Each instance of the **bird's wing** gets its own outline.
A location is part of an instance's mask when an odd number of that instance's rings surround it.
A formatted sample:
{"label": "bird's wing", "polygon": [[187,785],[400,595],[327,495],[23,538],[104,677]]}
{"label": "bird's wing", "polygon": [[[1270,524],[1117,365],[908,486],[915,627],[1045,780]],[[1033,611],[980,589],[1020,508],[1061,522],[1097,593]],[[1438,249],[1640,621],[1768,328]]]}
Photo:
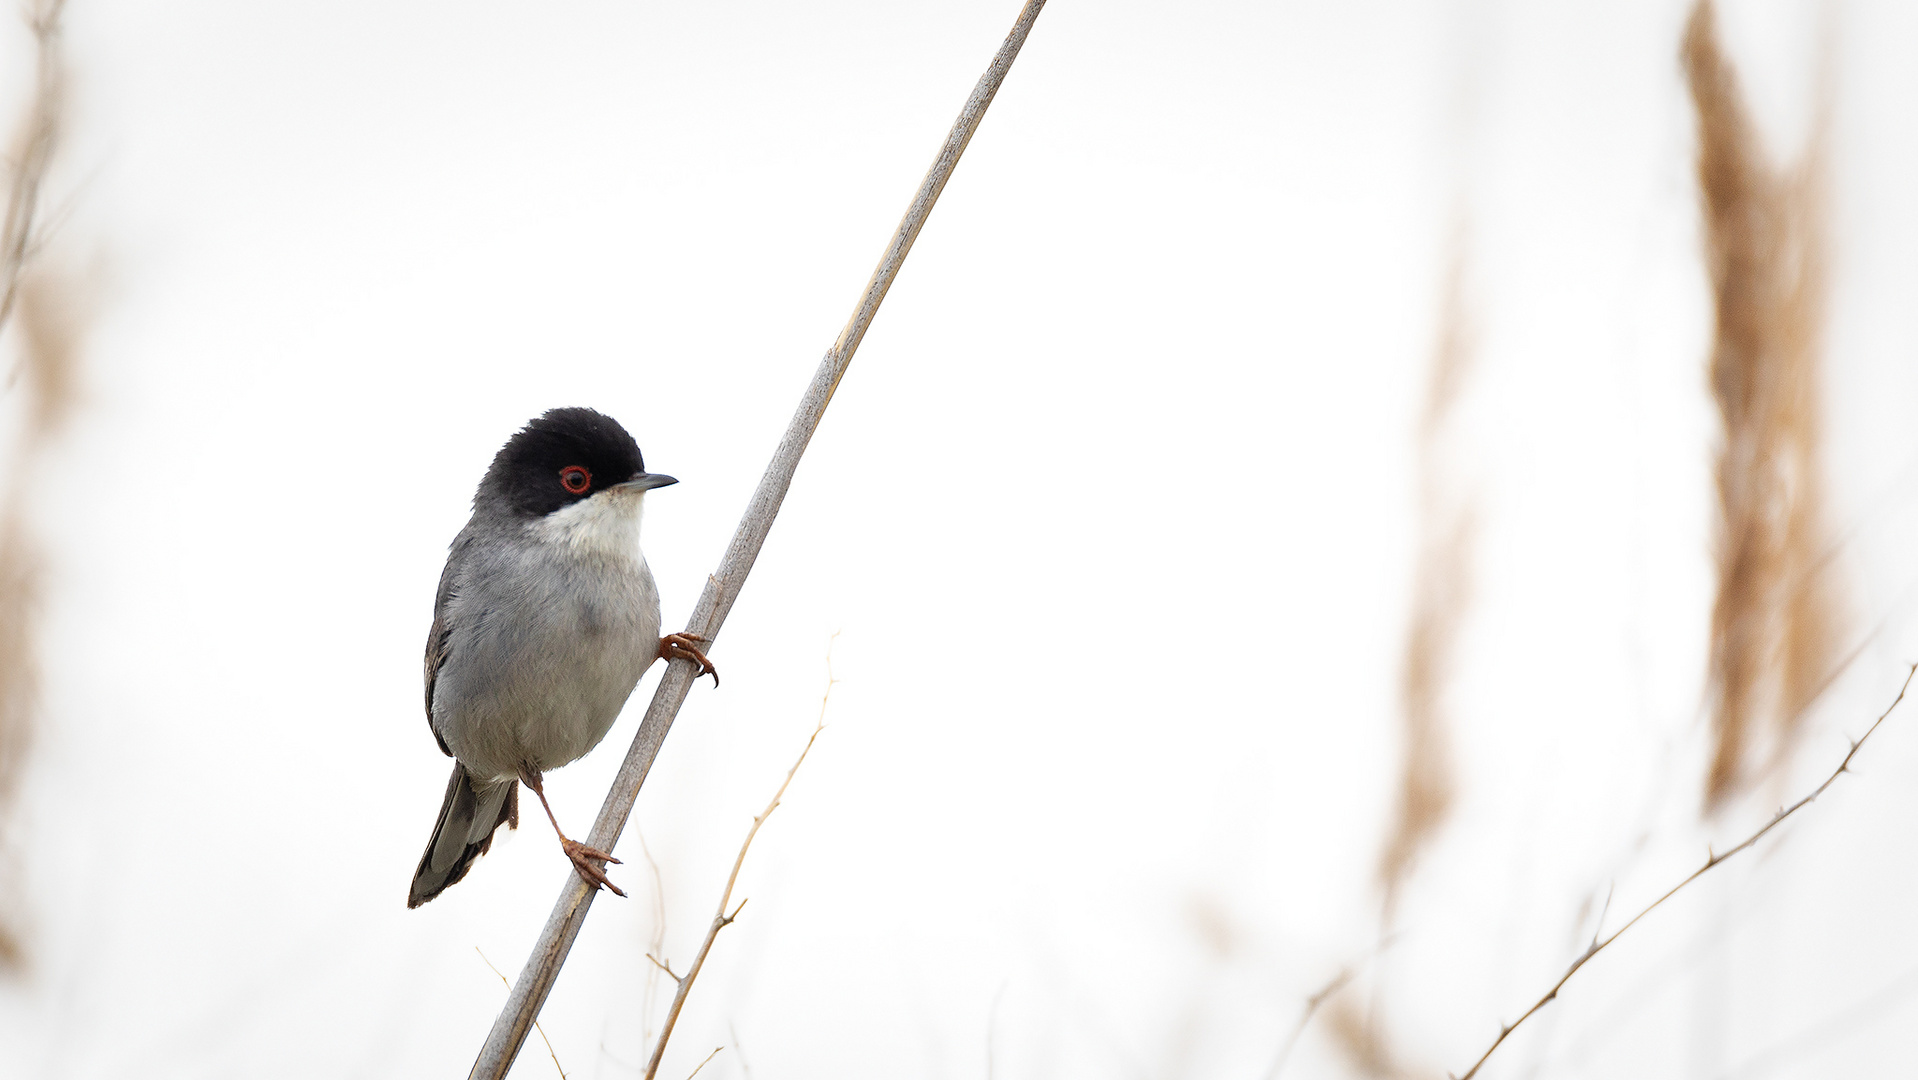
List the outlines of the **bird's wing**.
{"label": "bird's wing", "polygon": [[439,732],[433,714],[434,693],[438,674],[450,653],[452,631],[448,616],[448,608],[454,597],[454,584],[461,551],[465,546],[465,537],[456,543],[443,571],[436,598],[433,621],[429,631],[424,657],[425,707],[429,725],[442,752],[451,757],[452,752]]}

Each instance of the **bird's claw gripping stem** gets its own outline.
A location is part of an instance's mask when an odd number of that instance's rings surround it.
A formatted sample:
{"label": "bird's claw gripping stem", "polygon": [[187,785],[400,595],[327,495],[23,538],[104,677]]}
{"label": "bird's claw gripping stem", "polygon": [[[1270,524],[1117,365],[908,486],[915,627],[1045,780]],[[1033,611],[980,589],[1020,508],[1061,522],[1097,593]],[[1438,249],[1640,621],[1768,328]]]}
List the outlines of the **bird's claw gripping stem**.
{"label": "bird's claw gripping stem", "polygon": [[621,864],[620,860],[607,853],[573,840],[561,837],[562,848],[583,880],[596,888],[603,886],[618,896],[625,897],[625,893],[606,876],[602,867],[595,864],[595,860],[612,864]]}
{"label": "bird's claw gripping stem", "polygon": [[710,640],[704,636],[690,632],[678,632],[662,637],[658,655],[664,660],[685,659],[698,665],[699,670],[695,678],[710,674],[714,679],[716,689],[720,683],[716,668],[699,647]]}

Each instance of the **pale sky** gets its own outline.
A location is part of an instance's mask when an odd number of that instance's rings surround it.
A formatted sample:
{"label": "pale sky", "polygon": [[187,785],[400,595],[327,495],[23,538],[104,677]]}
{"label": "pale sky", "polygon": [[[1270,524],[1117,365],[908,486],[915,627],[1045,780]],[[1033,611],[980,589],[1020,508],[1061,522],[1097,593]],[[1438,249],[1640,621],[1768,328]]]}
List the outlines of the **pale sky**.
{"label": "pale sky", "polygon": [[[812,729],[835,643],[828,727],[745,865],[742,918],[719,937],[660,1075],[727,1077],[1262,1077],[1314,990],[1377,950],[1377,864],[1399,776],[1399,678],[1418,546],[1415,430],[1435,346],[1445,268],[1461,252],[1472,356],[1449,460],[1477,518],[1472,599],[1449,692],[1459,802],[1401,899],[1394,944],[1345,992],[1419,1076],[1461,1072],[1582,948],[1611,889],[1610,928],[1826,775],[1917,659],[1918,404],[1918,8],[1902,3],[1723,2],[1723,37],[1774,157],[1790,160],[1811,126],[1822,10],[1831,15],[1833,272],[1825,372],[1826,461],[1855,662],[1820,705],[1781,780],[1701,824],[1716,419],[1705,381],[1712,310],[1700,253],[1692,110],[1676,57],[1687,3],[1055,3],[1045,11],[850,369],[714,655],[725,682],[693,691],[618,847],[629,900],[599,899],[541,1020],[569,1077],[637,1077],[669,994],[644,956],[661,930],[641,836],[660,872],[664,956],[681,970],[696,949],[740,840]],[[790,412],[1018,3],[104,3],[70,0],[72,114],[48,199],[66,215],[46,258],[84,279],[93,304],[80,413],[30,489],[45,556],[43,716],[22,806],[33,969],[0,989],[0,1075],[57,1078],[459,1076],[507,992],[479,955],[513,977],[570,870],[537,816],[420,911],[403,904],[448,771],[420,713],[420,657],[439,569],[487,461],[520,423],[554,405],[592,405],[620,419],[675,486],[649,497],[642,543],[676,627],[718,558]],[[1889,1075],[1917,1018],[1917,715],[1894,716],[1828,797],[1640,924],[1500,1051],[1486,1077],[1770,1078]],[[561,823],[584,835],[652,691],[651,675],[599,750],[547,780]],[[1287,1063],[1288,1078],[1359,1076],[1334,1044],[1328,1006]],[[23,32],[5,32],[3,118],[17,116],[30,72]],[[536,1036],[513,1075],[558,1076]]]}

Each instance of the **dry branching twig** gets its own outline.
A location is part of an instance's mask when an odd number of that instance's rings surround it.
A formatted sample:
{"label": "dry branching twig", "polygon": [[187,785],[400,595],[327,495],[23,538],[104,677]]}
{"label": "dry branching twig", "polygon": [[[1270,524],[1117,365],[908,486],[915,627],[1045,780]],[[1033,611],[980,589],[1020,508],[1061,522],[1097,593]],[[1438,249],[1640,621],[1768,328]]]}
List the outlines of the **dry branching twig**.
{"label": "dry branching twig", "polygon": [[36,44],[36,77],[34,97],[29,105],[12,156],[12,174],[4,223],[0,228],[0,327],[4,327],[14,309],[29,261],[39,240],[35,221],[41,187],[57,141],[64,86],[64,69],[60,59],[59,46],[64,0],[36,0],[26,16]]}
{"label": "dry branching twig", "polygon": [[675,981],[677,989],[645,1072],[645,1080],[654,1080],[678,1017],[695,980],[702,969],[719,932],[735,920],[747,901],[743,899],[729,914],[727,908],[741,868],[753,841],[763,824],[778,807],[795,774],[806,758],[824,725],[824,716],[833,685],[838,681],[829,674],[828,684],[820,706],[820,714],[813,732],[764,811],[755,818],[738,852],[720,899],[714,918],[692,964],[683,976],[675,974],[664,960],[648,956],[658,968]]}
{"label": "dry branching twig", "polygon": [[1569,980],[1593,958],[1662,904],[1701,876],[1749,847],[1822,794],[1842,775],[1849,771],[1849,764],[1858,751],[1904,698],[1918,670],[1918,664],[1913,664],[1893,701],[1858,739],[1851,741],[1849,750],[1836,769],[1812,791],[1788,807],[1780,808],[1766,824],[1725,852],[1714,853],[1709,849],[1705,863],[1664,893],[1610,935],[1599,938],[1601,926],[1595,927],[1591,942],[1544,995],[1535,1002],[1513,1023],[1501,1026],[1501,1032],[1469,1070],[1455,1080],[1471,1080],[1489,1058],[1515,1030],[1554,999]]}
{"label": "dry branching twig", "polygon": [[[1344,967],[1330,980],[1307,998],[1300,1016],[1266,1073],[1266,1080],[1277,1080],[1297,1043],[1323,1005],[1339,993],[1357,977],[1366,965],[1377,959],[1397,941],[1397,934],[1385,938],[1366,956]],[[1362,1017],[1348,1016],[1346,1022],[1356,1021],[1362,1029],[1342,1032],[1343,1049],[1361,1066],[1375,1057],[1384,1057],[1376,1039],[1369,1039]],[[1380,1051],[1377,1055],[1369,1053],[1365,1045],[1369,1042]],[[1377,1072],[1391,1074],[1397,1070],[1382,1067]]]}
{"label": "dry branching twig", "polygon": [[1357,967],[1349,967],[1342,970],[1330,981],[1309,997],[1297,1022],[1267,1071],[1266,1080],[1277,1080],[1298,1041],[1322,1004],[1345,987],[1357,974]]}
{"label": "dry branching twig", "polygon": [[[1044,5],[1044,0],[1026,0],[1012,29],[969,96],[868,281],[853,314],[820,363],[735,532],[718,570],[709,577],[686,628],[715,641],[758,556],[815,429],[930,213],[1013,64]],[[503,1080],[559,973],[598,890],[570,871],[557,903],[503,1009],[476,1058],[469,1080]],[[603,851],[612,851],[666,735],[690,691],[698,666],[683,658],[669,663],[586,842]]]}
{"label": "dry branching twig", "polygon": [[1768,165],[1758,132],[1744,106],[1734,73],[1719,44],[1711,0],[1698,0],[1686,29],[1681,56],[1698,118],[1698,174],[1715,317],[1710,375],[1724,437],[1717,468],[1719,506],[1717,594],[1713,611],[1710,659],[1716,748],[1706,783],[1705,804],[1714,811],[1751,779],[1760,721],[1769,721],[1774,761],[1790,749],[1806,707],[1830,674],[1840,622],[1835,592],[1820,554],[1825,542],[1820,444],[1819,346],[1826,284],[1822,206],[1827,118],[1821,107],[1804,157],[1795,168],[1781,172]]}

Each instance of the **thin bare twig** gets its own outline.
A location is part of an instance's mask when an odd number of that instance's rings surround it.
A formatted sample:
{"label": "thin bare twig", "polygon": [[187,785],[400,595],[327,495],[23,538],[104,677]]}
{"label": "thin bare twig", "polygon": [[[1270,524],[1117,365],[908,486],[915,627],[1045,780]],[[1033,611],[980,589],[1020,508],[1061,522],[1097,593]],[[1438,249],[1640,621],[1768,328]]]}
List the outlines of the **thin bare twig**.
{"label": "thin bare twig", "polygon": [[1549,990],[1511,1024],[1501,1026],[1501,1032],[1469,1070],[1455,1080],[1470,1080],[1513,1031],[1555,998],[1563,986],[1590,960],[1638,922],[1700,876],[1749,847],[1798,811],[1821,795],[1842,775],[1849,771],[1849,764],[1858,751],[1904,698],[1918,670],[1917,662],[1911,666],[1896,698],[1858,739],[1851,741],[1849,750],[1836,769],[1816,788],[1789,807],[1780,808],[1769,822],[1725,852],[1713,853],[1708,846],[1708,857],[1704,864],[1651,903],[1610,935],[1600,939],[1595,934],[1592,944],[1576,958]]}
{"label": "thin bare twig", "polygon": [[707,1063],[723,1049],[723,1045],[715,1048],[711,1053],[696,1066],[692,1073],[688,1074],[687,1080],[693,1080],[697,1073],[702,1070]]}
{"label": "thin bare twig", "polygon": [[65,77],[58,52],[64,0],[38,0],[27,15],[29,25],[37,44],[36,91],[18,139],[4,222],[0,229],[0,328],[4,326],[14,309],[26,268],[40,241],[35,219],[40,190],[57,141]]}
{"label": "thin bare twig", "polygon": [[732,1040],[732,1044],[735,1050],[735,1057],[738,1061],[741,1072],[745,1080],[751,1080],[752,1074],[748,1063],[743,1052],[743,1046],[733,1025],[729,1020],[728,1030]]}
{"label": "thin bare twig", "polygon": [[669,1039],[685,1001],[720,931],[735,921],[746,900],[742,899],[729,915],[727,908],[741,868],[753,841],[763,824],[777,808],[795,774],[806,758],[824,725],[825,710],[835,680],[830,677],[822,702],[820,716],[804,747],[764,811],[755,818],[738,852],[720,899],[715,916],[693,962],[683,976],[675,976],[663,961],[653,961],[676,980],[677,989],[645,1073],[645,1080],[654,1080]]}
{"label": "thin bare twig", "polygon": [[[743,516],[717,572],[710,576],[686,628],[715,641],[764,543],[805,450],[849,364],[935,204],[1019,52],[1045,1],[1027,0],[1010,33],[972,91],[862,293],[855,312],[821,362]],[[476,1059],[468,1080],[504,1080],[563,964],[598,891],[570,870],[560,896],[509,998]],[[670,662],[586,843],[612,852],[665,736],[689,692],[698,668],[689,659]]]}
{"label": "thin bare twig", "polygon": [[1267,1071],[1265,1080],[1277,1080],[1296,1044],[1322,1005],[1336,995],[1355,978],[1363,968],[1393,946],[1400,937],[1397,933],[1382,938],[1370,953],[1347,965],[1317,991],[1307,998],[1299,1019]]}
{"label": "thin bare twig", "polygon": [[1293,1029],[1269,1068],[1266,1076],[1267,1080],[1277,1080],[1296,1044],[1321,1005],[1352,981],[1357,973],[1357,966],[1352,966],[1341,970],[1335,977],[1307,999],[1305,1007]]}
{"label": "thin bare twig", "polygon": [[[535,1021],[535,1029],[538,1033],[547,1047],[557,1070],[562,1080],[567,1080],[567,1075],[558,1060],[556,1053],[543,1029]],[[486,957],[476,944],[475,950],[482,960],[502,981],[508,988],[510,994],[511,984],[496,966],[491,964],[490,960]]]}
{"label": "thin bare twig", "polygon": [[[652,890],[652,933],[647,954],[649,960],[663,952],[666,920],[663,891],[663,878],[656,860],[652,855],[642,830],[636,830],[636,838],[648,866]],[[658,987],[657,976],[650,972],[645,981],[641,1004],[642,1042],[651,1043],[654,1034],[650,1025]]]}

